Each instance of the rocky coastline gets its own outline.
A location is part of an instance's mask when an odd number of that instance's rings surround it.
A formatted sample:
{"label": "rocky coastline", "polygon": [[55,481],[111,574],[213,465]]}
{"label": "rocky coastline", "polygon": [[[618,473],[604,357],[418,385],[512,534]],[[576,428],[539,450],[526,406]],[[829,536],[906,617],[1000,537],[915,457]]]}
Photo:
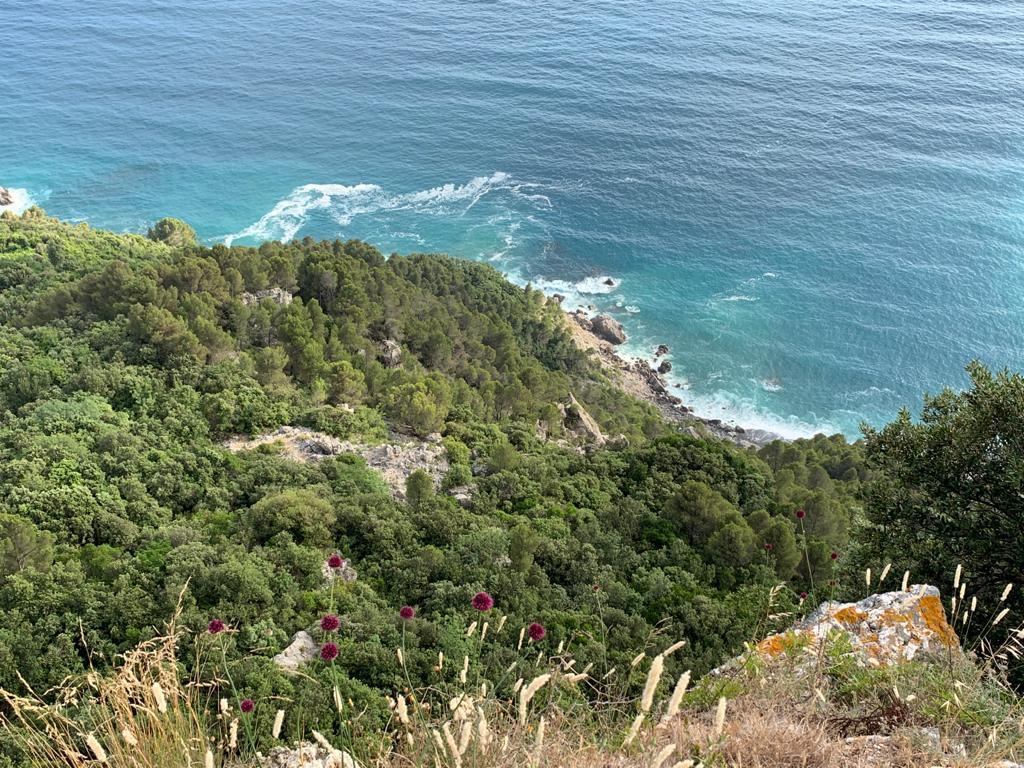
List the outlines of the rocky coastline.
{"label": "rocky coastline", "polygon": [[[627,393],[656,407],[666,420],[678,424],[693,436],[709,434],[744,447],[760,447],[782,437],[761,429],[746,429],[741,426],[729,424],[719,419],[711,419],[698,416],[678,397],[671,393],[664,375],[671,371],[671,362],[662,359],[656,369],[642,358],[626,359],[614,349],[628,339],[621,323],[606,315],[594,315],[582,309],[565,312],[573,339],[581,349],[592,352],[613,381]],[[657,359],[669,353],[668,345],[660,344],[654,354]],[[557,296],[552,299],[559,303]]]}

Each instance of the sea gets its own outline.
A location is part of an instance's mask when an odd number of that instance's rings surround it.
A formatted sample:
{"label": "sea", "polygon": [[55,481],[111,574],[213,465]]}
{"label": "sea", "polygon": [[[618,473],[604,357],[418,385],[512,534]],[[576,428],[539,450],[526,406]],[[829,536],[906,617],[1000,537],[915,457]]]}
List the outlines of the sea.
{"label": "sea", "polygon": [[656,345],[668,344],[673,390],[703,416],[792,437],[839,432],[856,439],[863,424],[881,427],[905,407],[919,411],[923,393],[967,386],[964,366],[975,358],[994,368],[1024,369],[1024,4],[1019,0],[322,0],[1,0],[0,19],[0,185],[15,190],[14,209],[40,204],[49,214],[117,231],[142,232],[163,215],[187,219],[205,243],[256,244],[267,239],[363,238],[389,253],[442,252],[491,264],[517,283],[564,294],[566,307],[591,307],[620,319],[630,336],[622,353],[652,359]]}

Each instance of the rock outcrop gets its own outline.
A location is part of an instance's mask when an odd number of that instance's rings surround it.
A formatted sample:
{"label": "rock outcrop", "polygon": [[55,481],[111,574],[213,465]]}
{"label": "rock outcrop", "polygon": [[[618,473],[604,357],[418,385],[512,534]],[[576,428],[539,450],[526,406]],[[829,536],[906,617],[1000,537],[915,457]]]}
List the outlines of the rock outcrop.
{"label": "rock outcrop", "polygon": [[381,344],[381,351],[378,359],[388,368],[396,368],[401,364],[402,352],[401,347],[398,342],[392,339],[386,339]]}
{"label": "rock outcrop", "polygon": [[284,650],[273,657],[274,663],[283,670],[289,672],[296,672],[300,666],[316,659],[320,648],[307,631],[299,631],[293,637],[292,641]]}
{"label": "rock outcrop", "polygon": [[13,205],[14,201],[14,197],[10,190],[4,187],[0,187],[0,206],[4,206]]}
{"label": "rock outcrop", "polygon": [[565,424],[568,429],[583,437],[596,446],[604,446],[607,440],[596,421],[579,402],[572,393],[569,393],[569,402],[565,409]]}
{"label": "rock outcrop", "polygon": [[621,323],[607,316],[600,315],[592,319],[590,330],[599,338],[613,344],[618,345],[623,343],[628,339]]}
{"label": "rock outcrop", "polygon": [[672,369],[672,363],[667,360],[662,360],[657,369],[657,372],[662,375],[669,373]]}
{"label": "rock outcrop", "polygon": [[395,442],[373,445],[343,440],[303,427],[283,426],[273,432],[248,438],[237,438],[227,441],[223,446],[234,452],[254,449],[264,445],[280,445],[283,456],[296,461],[310,462],[345,453],[353,453],[362,457],[369,467],[377,471],[397,499],[404,499],[406,481],[413,470],[422,469],[430,475],[437,486],[449,467],[444,448],[435,438],[424,441],[402,439],[397,435],[391,436]]}
{"label": "rock outcrop", "polygon": [[293,298],[291,293],[279,287],[271,288],[251,293],[247,292],[242,294],[242,301],[244,305],[252,305],[260,303],[263,299],[268,299],[279,305],[286,306],[292,302]]}
{"label": "rock outcrop", "polygon": [[946,618],[938,588],[926,585],[914,585],[907,590],[876,594],[855,603],[826,602],[788,631],[767,637],[755,646],[753,651],[768,659],[802,651],[814,656],[821,642],[829,638],[845,637],[859,663],[872,666],[888,665],[914,659],[919,653],[935,653],[959,646],[959,640]]}

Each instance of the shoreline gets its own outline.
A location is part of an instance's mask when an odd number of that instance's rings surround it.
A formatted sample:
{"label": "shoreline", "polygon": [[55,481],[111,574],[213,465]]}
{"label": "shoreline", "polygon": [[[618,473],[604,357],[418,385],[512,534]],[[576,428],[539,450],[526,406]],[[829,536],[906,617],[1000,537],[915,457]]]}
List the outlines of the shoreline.
{"label": "shoreline", "polygon": [[[616,344],[596,334],[592,328],[592,321],[601,315],[590,315],[584,309],[569,310],[562,308],[570,334],[578,347],[585,352],[591,352],[616,385],[626,393],[655,407],[666,421],[678,425],[695,437],[702,437],[704,432],[742,447],[758,448],[777,440],[786,440],[781,436],[762,429],[746,429],[741,426],[728,424],[719,419],[705,418],[697,415],[678,397],[672,394],[664,377],[645,360],[638,358],[628,360],[616,351]],[[559,297],[552,297],[548,299],[560,305]]]}

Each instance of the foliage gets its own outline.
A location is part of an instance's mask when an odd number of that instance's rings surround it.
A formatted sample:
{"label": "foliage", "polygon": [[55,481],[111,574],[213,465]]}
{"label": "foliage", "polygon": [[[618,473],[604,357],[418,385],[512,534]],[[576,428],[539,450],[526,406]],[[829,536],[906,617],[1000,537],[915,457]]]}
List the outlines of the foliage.
{"label": "foliage", "polygon": [[[412,682],[424,682],[442,650],[449,659],[463,657],[469,597],[489,590],[512,626],[542,621],[553,637],[577,637],[579,663],[624,668],[637,647],[663,631],[689,641],[671,663],[701,674],[738,649],[760,620],[765,595],[779,580],[790,581],[789,603],[823,564],[805,553],[844,547],[865,472],[856,447],[825,437],[752,451],[676,433],[653,410],[619,391],[572,342],[559,307],[534,290],[514,287],[488,266],[435,255],[385,256],[364,242],[301,242],[230,248],[103,232],[50,219],[37,210],[0,219],[0,687],[45,689],[154,636],[188,583],[180,622],[195,629],[218,617],[236,629],[223,649],[235,685],[244,695],[302,697],[309,722],[332,722],[328,679],[365,707],[400,686],[391,655],[404,626]],[[226,439],[270,430],[299,423],[341,438],[375,444],[395,430],[423,437],[440,431],[451,468],[436,492],[432,479],[412,473],[404,503],[354,454],[300,464],[268,449],[231,453]],[[333,599],[345,623],[332,679],[319,665],[308,670],[318,685],[299,686],[270,660],[298,630],[311,628]],[[607,433],[625,436],[612,447],[595,451],[557,419],[572,393]],[[322,564],[331,551],[345,554],[359,579],[328,588]],[[489,649],[480,660],[486,675],[510,664],[506,651]],[[414,605],[420,618],[407,628],[395,618],[400,605]],[[802,531],[792,514],[798,503],[809,511]],[[399,361],[384,355],[385,341],[400,345]],[[464,507],[443,491],[466,489]]]}
{"label": "foliage", "polygon": [[[1022,551],[1024,540],[1024,377],[1004,371],[994,374],[975,361],[968,368],[973,387],[965,392],[944,391],[935,397],[926,397],[919,422],[914,422],[906,410],[883,430],[867,430],[866,453],[877,474],[866,493],[867,524],[861,534],[865,560],[891,559],[899,568],[910,568],[916,579],[937,583],[956,564],[961,564],[972,595],[994,603],[1009,583],[1020,583]],[[1024,605],[1024,595],[1018,586],[1000,600],[1019,614]],[[986,632],[989,628],[979,623],[967,631]],[[998,646],[1003,626],[994,632]]]}

